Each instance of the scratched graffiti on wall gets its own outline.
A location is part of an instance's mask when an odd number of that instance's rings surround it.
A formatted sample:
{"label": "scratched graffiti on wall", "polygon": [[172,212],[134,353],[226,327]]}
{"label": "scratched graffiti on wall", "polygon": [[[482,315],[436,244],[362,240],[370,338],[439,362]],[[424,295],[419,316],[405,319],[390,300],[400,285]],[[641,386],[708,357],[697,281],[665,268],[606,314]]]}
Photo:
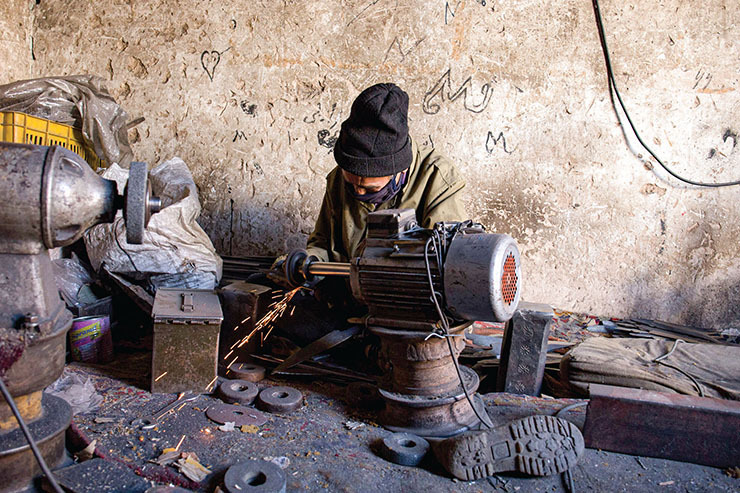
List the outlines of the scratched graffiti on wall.
{"label": "scratched graffiti on wall", "polygon": [[316,110],[312,112],[310,116],[305,116],[303,119],[304,123],[311,124],[322,124],[322,128],[317,131],[317,138],[318,144],[331,150],[338,139],[339,133],[339,115],[336,114],[337,108],[337,103],[333,103],[330,108],[322,108],[322,104],[319,102]]}
{"label": "scratched graffiti on wall", "polygon": [[206,50],[202,52],[201,57],[201,65],[211,81],[213,81],[215,74],[216,68],[220,62],[222,55],[227,52],[231,48],[227,48],[226,50],[220,52],[216,50]]}
{"label": "scratched graffiti on wall", "polygon": [[499,132],[498,135],[494,135],[494,132],[488,131],[485,144],[485,149],[488,154],[492,154],[499,146],[501,143],[500,148],[507,154],[512,154],[517,148],[510,149],[508,148],[506,138],[503,132]]}
{"label": "scratched graffiti on wall", "polygon": [[490,101],[492,96],[493,90],[490,84],[486,83],[481,86],[480,91],[482,98],[476,102],[473,94],[472,76],[468,76],[460,86],[453,91],[451,72],[449,67],[430,89],[426,93],[423,101],[422,110],[426,113],[431,115],[439,113],[442,103],[452,103],[461,98],[464,109],[474,113],[480,113],[486,108]]}

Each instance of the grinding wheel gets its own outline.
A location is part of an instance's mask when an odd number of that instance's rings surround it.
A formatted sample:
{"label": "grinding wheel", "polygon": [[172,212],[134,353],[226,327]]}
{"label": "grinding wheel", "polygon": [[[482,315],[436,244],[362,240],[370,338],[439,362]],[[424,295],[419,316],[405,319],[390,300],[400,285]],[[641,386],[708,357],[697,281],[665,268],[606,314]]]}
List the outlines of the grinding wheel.
{"label": "grinding wheel", "polygon": [[223,401],[230,404],[250,405],[256,397],[259,391],[259,389],[255,383],[244,380],[224,380],[219,386],[218,391]]}
{"label": "grinding wheel", "polygon": [[241,380],[246,380],[252,382],[258,382],[264,379],[266,371],[264,367],[251,363],[238,363],[229,367],[229,376]]}
{"label": "grinding wheel", "polygon": [[146,162],[130,162],[129,176],[124,193],[124,219],[126,227],[127,242],[133,244],[142,244],[144,232],[152,213],[158,212],[162,206],[159,198],[152,197],[151,186],[148,180],[148,172]]}
{"label": "grinding wheel", "polygon": [[206,412],[208,418],[218,423],[223,424],[228,422],[232,422],[237,426],[251,425],[260,426],[268,420],[267,416],[258,410],[252,408],[239,405],[223,404],[218,404],[209,407]]}
{"label": "grinding wheel", "polygon": [[418,465],[422,460],[426,454],[429,448],[429,444],[424,438],[408,433],[395,433],[383,439],[381,450],[381,455],[388,460],[399,465],[414,466]]}
{"label": "grinding wheel", "polygon": [[286,490],[286,485],[287,481],[286,476],[282,469],[274,463],[262,460],[249,460],[232,465],[227,471],[224,478],[224,486],[229,493],[284,493]]}
{"label": "grinding wheel", "polygon": [[260,392],[257,401],[257,406],[263,410],[272,413],[289,413],[301,407],[303,399],[302,393],[298,390],[290,387],[281,386],[277,386],[264,389]]}

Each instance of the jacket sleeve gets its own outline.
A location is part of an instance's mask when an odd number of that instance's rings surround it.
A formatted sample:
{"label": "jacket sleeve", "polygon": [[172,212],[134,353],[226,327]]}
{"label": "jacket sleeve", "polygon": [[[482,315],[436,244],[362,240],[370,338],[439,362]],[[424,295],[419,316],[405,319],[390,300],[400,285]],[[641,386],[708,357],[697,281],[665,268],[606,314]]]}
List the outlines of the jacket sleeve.
{"label": "jacket sleeve", "polygon": [[307,243],[307,251],[309,255],[313,255],[323,262],[329,262],[330,240],[332,236],[332,207],[328,187],[327,187],[315,225],[313,232],[309,236]]}

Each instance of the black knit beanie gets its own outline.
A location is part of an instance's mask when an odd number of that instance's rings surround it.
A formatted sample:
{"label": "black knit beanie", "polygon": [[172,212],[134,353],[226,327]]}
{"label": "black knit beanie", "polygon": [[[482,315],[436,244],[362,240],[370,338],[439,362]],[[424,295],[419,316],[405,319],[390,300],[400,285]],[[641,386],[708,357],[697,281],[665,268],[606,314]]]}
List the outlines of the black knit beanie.
{"label": "black knit beanie", "polygon": [[349,118],[342,123],[339,137],[334,147],[334,158],[341,168],[353,174],[364,177],[392,176],[408,168],[412,160],[412,154],[408,131],[407,115],[409,98],[407,94],[393,83],[380,83],[365,89],[353,102]]}

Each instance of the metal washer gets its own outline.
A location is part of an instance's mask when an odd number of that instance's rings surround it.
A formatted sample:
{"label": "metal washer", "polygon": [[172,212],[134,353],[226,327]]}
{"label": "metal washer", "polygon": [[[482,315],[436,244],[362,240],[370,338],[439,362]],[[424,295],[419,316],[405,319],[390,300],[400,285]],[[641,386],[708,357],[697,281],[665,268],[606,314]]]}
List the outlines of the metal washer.
{"label": "metal washer", "polygon": [[413,434],[407,433],[394,433],[384,439],[382,443],[381,454],[384,458],[396,464],[408,466],[416,466],[421,462],[429,449],[429,443],[423,438]]}
{"label": "metal washer", "polygon": [[223,424],[229,422],[233,422],[236,426],[253,425],[260,426],[269,420],[264,413],[252,408],[239,405],[223,404],[218,404],[209,407],[206,412],[208,418],[218,423]]}
{"label": "metal washer", "polygon": [[290,387],[282,386],[277,386],[263,389],[260,393],[257,399],[257,406],[263,410],[272,413],[290,413],[301,407],[303,400],[303,394],[298,390]]}
{"label": "metal washer", "polygon": [[284,471],[274,463],[262,460],[246,460],[248,461],[239,462],[228,468],[224,478],[224,485],[228,493],[285,493],[287,481]]}
{"label": "metal washer", "polygon": [[255,383],[244,380],[225,380],[219,385],[218,392],[223,401],[230,404],[239,404],[247,406],[251,404],[259,393],[259,389]]}
{"label": "metal washer", "polygon": [[264,379],[266,371],[264,367],[251,363],[238,363],[229,367],[228,374],[233,378],[254,382],[258,382]]}

